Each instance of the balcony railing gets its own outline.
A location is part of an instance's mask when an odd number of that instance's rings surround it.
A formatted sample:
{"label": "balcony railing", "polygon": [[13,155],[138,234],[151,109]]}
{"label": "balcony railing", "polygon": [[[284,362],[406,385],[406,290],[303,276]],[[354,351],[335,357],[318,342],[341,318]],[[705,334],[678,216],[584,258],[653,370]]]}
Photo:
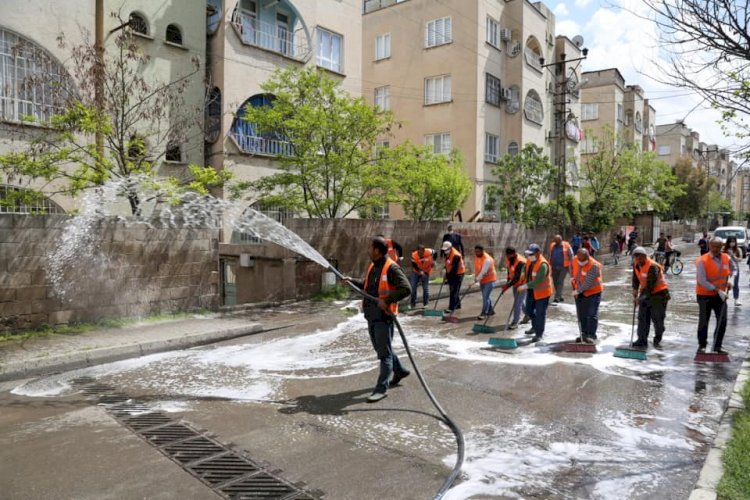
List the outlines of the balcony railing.
{"label": "balcony railing", "polygon": [[232,24],[243,43],[271,51],[301,61],[305,61],[311,56],[311,49],[306,36],[302,29],[293,32],[280,25],[265,22],[240,11],[234,11],[232,19]]}
{"label": "balcony railing", "polygon": [[366,13],[374,11],[391,6],[392,5],[406,1],[407,0],[364,0],[364,12]]}
{"label": "balcony railing", "polygon": [[543,70],[542,65],[540,61],[541,56],[531,49],[527,47],[525,50],[525,59],[528,64],[542,74]]}
{"label": "balcony railing", "polygon": [[273,156],[291,156],[293,153],[292,145],[286,141],[245,134],[240,133],[232,130],[231,134],[240,150],[246,153],[258,155]]}

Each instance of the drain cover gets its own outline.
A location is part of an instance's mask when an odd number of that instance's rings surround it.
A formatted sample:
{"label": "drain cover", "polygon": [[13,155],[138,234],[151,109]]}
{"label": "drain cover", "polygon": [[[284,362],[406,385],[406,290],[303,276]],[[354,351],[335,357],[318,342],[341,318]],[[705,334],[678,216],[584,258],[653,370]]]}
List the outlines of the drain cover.
{"label": "drain cover", "polygon": [[165,446],[163,451],[179,462],[184,464],[188,464],[209,457],[225,452],[225,448],[209,439],[201,436],[196,438],[183,441]]}
{"label": "drain cover", "polygon": [[220,488],[220,490],[234,499],[282,499],[287,498],[293,493],[297,491],[290,485],[279,482],[278,479],[266,473],[260,471],[249,477],[242,479]]}
{"label": "drain cover", "polygon": [[163,425],[173,422],[170,418],[161,413],[156,412],[154,413],[147,413],[122,420],[126,425],[137,431]]}
{"label": "drain cover", "polygon": [[232,453],[211,458],[194,465],[189,466],[189,470],[206,481],[214,485],[218,485],[241,477],[247,474],[259,471],[258,467],[246,460]]}
{"label": "drain cover", "polygon": [[196,432],[192,430],[184,425],[176,423],[142,431],[141,435],[156,445],[159,446],[169,443],[197,436]]}

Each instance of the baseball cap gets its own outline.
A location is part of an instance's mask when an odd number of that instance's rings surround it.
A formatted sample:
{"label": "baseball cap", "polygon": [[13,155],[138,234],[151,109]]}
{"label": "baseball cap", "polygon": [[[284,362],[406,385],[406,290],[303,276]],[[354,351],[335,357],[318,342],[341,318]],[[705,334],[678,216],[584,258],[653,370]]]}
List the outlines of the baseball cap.
{"label": "baseball cap", "polygon": [[642,247],[640,246],[638,246],[632,250],[632,255],[647,255],[647,254],[646,250]]}
{"label": "baseball cap", "polygon": [[452,247],[452,245],[449,241],[445,241],[442,246],[442,250],[445,251],[446,251]]}
{"label": "baseball cap", "polygon": [[527,255],[531,255],[535,253],[537,253],[541,251],[539,245],[534,243],[535,244],[530,244],[524,253]]}

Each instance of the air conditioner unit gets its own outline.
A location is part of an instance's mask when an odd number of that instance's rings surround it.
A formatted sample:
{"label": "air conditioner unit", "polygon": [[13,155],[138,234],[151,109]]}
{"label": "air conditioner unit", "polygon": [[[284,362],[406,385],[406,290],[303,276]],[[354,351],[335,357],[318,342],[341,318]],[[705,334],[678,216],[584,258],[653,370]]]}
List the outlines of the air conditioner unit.
{"label": "air conditioner unit", "polygon": [[511,100],[512,96],[512,90],[509,88],[502,88],[501,91],[501,99],[507,101]]}
{"label": "air conditioner unit", "polygon": [[512,35],[511,30],[506,28],[502,28],[501,30],[500,28],[500,39],[506,41],[507,41],[511,40]]}

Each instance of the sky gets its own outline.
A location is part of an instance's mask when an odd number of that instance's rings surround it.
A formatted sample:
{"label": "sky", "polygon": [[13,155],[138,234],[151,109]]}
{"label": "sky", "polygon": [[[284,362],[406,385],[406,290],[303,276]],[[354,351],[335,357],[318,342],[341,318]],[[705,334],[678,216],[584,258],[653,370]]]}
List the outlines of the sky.
{"label": "sky", "polygon": [[684,119],[686,124],[700,134],[701,141],[723,147],[731,147],[734,141],[724,136],[718,122],[721,113],[713,109],[699,97],[688,90],[669,87],[655,80],[660,77],[659,62],[664,67],[667,63],[659,59],[658,40],[659,32],[651,21],[640,18],[627,10],[645,14],[649,13],[640,0],[545,0],[546,5],[555,12],[557,34],[572,37],[580,34],[584,39],[584,46],[589,49],[588,58],[583,64],[583,71],[589,71],[617,67],[624,77],[627,85],[636,84],[645,89],[645,96],[656,109],[657,124],[673,123],[677,120]]}

